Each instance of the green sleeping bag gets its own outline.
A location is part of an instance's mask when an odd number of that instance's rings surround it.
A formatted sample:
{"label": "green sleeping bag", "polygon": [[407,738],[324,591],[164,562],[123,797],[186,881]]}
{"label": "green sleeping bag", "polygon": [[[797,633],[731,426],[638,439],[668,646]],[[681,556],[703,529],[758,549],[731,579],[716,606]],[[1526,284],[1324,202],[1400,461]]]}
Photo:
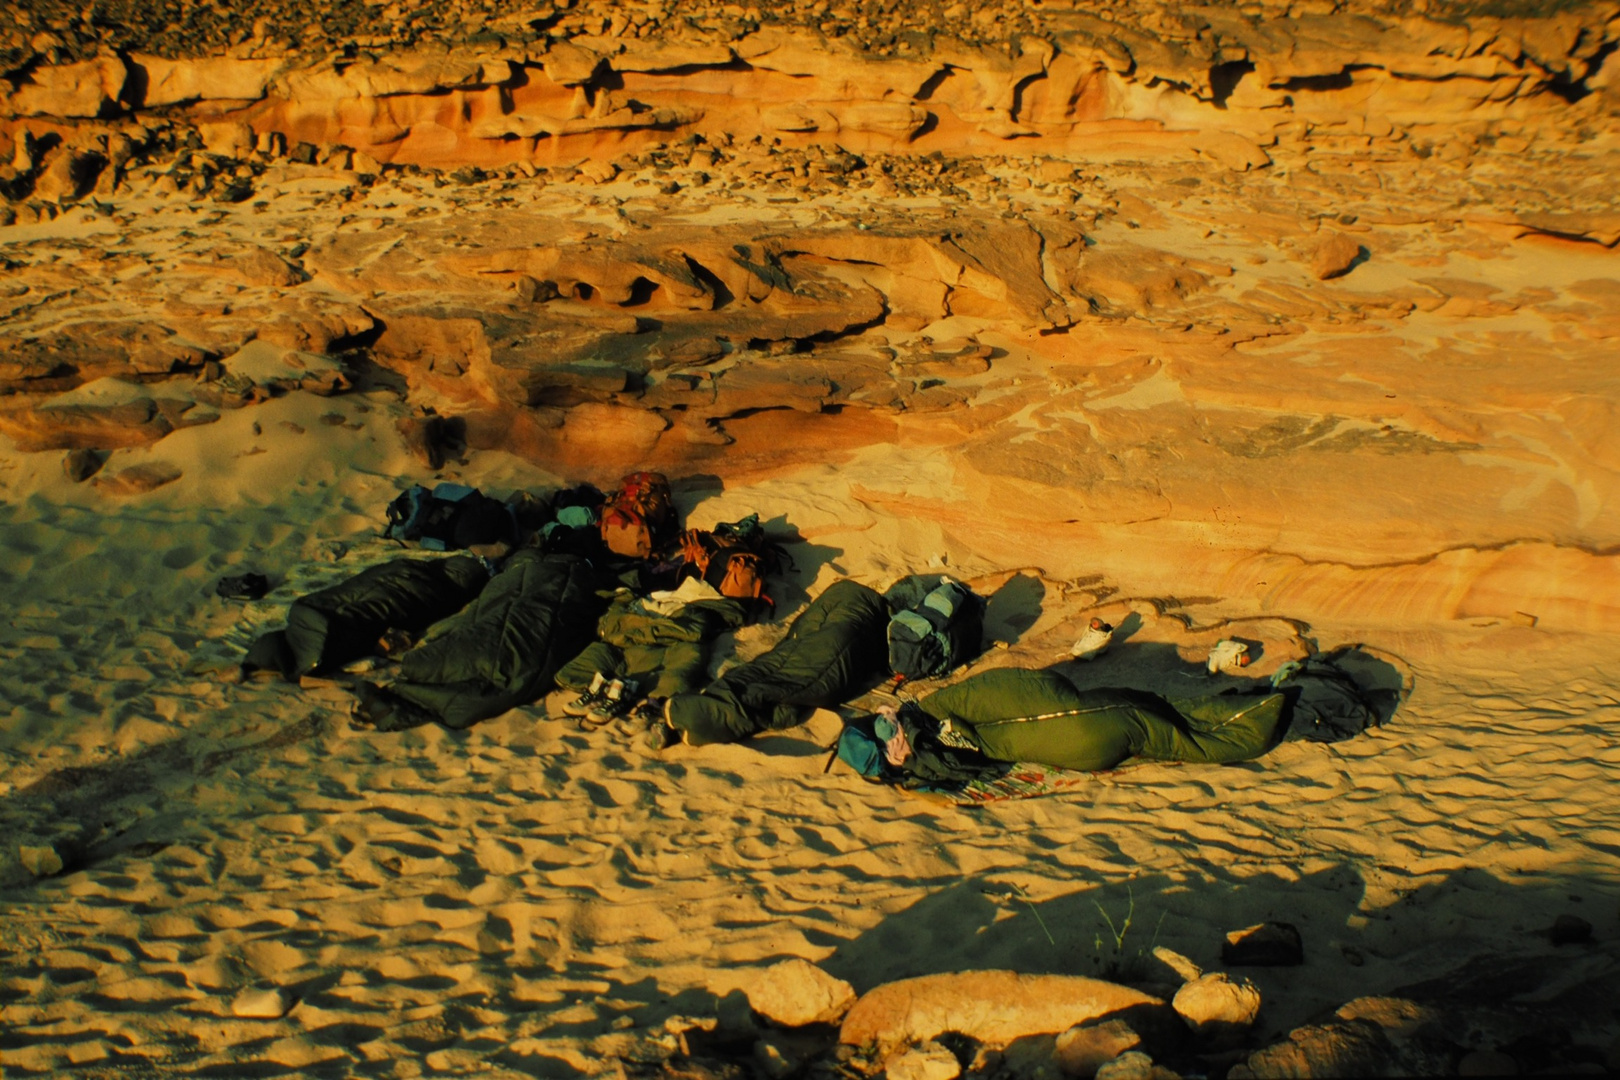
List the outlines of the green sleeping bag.
{"label": "green sleeping bag", "polygon": [[919,700],[918,706],[990,758],[1011,762],[1036,762],[1062,768],[1088,771],[1111,768],[1128,758],[1209,763],[1241,761],[1260,756],[1273,745],[1283,721],[1287,702],[1283,694],[1203,698],[1174,704],[1149,692],[1125,689],[1079,690],[1054,671],[1005,668],[980,673]]}
{"label": "green sleeping bag", "polygon": [[847,579],[832,584],[795,619],[787,636],[768,652],[733,669],[698,694],[676,694],[668,699],[666,717],[691,745],[739,741],[765,730],[790,727],[802,722],[814,708],[837,705],[866,690],[886,674],[888,607],[876,591]]}

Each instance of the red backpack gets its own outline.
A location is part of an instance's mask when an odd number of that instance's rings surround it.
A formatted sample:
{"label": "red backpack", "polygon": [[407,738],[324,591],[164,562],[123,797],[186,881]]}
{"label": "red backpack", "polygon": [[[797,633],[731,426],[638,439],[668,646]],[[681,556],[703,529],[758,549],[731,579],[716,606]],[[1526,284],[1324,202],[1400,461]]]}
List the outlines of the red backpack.
{"label": "red backpack", "polygon": [[626,475],[604,505],[600,519],[600,529],[604,543],[614,553],[626,556],[646,558],[668,545],[673,536],[677,523],[670,487],[666,477],[659,473],[639,472]]}

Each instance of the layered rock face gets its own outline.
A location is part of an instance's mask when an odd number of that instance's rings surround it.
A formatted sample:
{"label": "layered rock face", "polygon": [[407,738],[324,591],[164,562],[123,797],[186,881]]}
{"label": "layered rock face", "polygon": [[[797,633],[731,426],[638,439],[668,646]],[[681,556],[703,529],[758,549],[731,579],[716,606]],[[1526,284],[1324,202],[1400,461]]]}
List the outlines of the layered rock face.
{"label": "layered rock face", "polygon": [[1612,191],[1620,6],[1588,5],[1551,15],[1321,4],[1280,8],[862,7],[666,9],[584,5],[489,15],[445,8],[358,23],[338,7],[301,29],[271,10],[209,46],[216,24],[70,23],[34,9],[11,32],[0,135],[9,138],[0,426],[24,450],[135,446],[286,388],[338,393],[361,371],[398,381],[410,405],[455,423],[470,451],[499,448],[599,481],[633,465],[760,479],[832,468],[885,448],[898,464],[892,487],[855,493],[876,512],[928,518],[985,560],[1075,579],[1101,574],[1147,594],[1217,596],[1245,612],[1398,624],[1473,618],[1592,630],[1617,624],[1614,334],[1620,330],[1619,216]]}

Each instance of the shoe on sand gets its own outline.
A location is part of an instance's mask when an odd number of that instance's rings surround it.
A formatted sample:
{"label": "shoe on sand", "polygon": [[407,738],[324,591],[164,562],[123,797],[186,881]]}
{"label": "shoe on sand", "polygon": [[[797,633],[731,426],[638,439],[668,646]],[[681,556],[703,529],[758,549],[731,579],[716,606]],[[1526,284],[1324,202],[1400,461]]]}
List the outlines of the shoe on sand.
{"label": "shoe on sand", "polygon": [[589,730],[597,729],[628,713],[635,703],[637,686],[634,680],[614,679],[606,684],[588,707],[580,722],[582,728]]}
{"label": "shoe on sand", "polygon": [[1112,640],[1113,626],[1099,618],[1093,617],[1086,630],[1071,648],[1071,656],[1078,660],[1091,660],[1107,649]]}
{"label": "shoe on sand", "polygon": [[595,672],[589,687],[577,697],[563,704],[562,709],[565,714],[572,716],[585,716],[602,698],[603,692],[608,684],[606,676],[601,672]]}
{"label": "shoe on sand", "polygon": [[1208,673],[1239,674],[1252,660],[1246,644],[1229,639],[1222,639],[1215,644],[1210,653],[1206,665]]}

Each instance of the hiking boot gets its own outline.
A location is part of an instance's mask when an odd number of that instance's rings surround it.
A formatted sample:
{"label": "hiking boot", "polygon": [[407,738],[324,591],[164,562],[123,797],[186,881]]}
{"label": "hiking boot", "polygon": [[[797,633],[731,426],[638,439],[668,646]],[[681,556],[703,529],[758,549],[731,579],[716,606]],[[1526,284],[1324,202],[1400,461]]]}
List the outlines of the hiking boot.
{"label": "hiking boot", "polygon": [[681,733],[660,719],[647,730],[643,740],[646,747],[653,752],[661,752],[680,743],[682,738]]}
{"label": "hiking boot", "polygon": [[588,707],[579,724],[586,730],[595,730],[628,713],[635,703],[635,681],[615,679],[606,684],[601,693]]}
{"label": "hiking boot", "polygon": [[606,676],[601,672],[596,672],[593,676],[588,688],[577,697],[562,706],[563,713],[572,716],[586,716],[592,707],[602,700],[602,695],[608,684]]}
{"label": "hiking boot", "polygon": [[1071,648],[1071,656],[1077,660],[1091,660],[1106,650],[1112,640],[1113,626],[1099,618],[1093,617],[1084,632]]}
{"label": "hiking boot", "polygon": [[616,727],[616,731],[625,737],[633,739],[639,736],[646,736],[654,726],[662,723],[663,703],[662,699],[647,698],[637,704],[626,713]]}
{"label": "hiking boot", "polygon": [[642,738],[643,744],[648,750],[656,753],[661,752],[681,742],[683,737],[682,732],[674,727],[669,718],[671,698],[666,698],[656,705],[646,704],[651,707],[638,710],[638,714],[646,714],[651,721]]}

